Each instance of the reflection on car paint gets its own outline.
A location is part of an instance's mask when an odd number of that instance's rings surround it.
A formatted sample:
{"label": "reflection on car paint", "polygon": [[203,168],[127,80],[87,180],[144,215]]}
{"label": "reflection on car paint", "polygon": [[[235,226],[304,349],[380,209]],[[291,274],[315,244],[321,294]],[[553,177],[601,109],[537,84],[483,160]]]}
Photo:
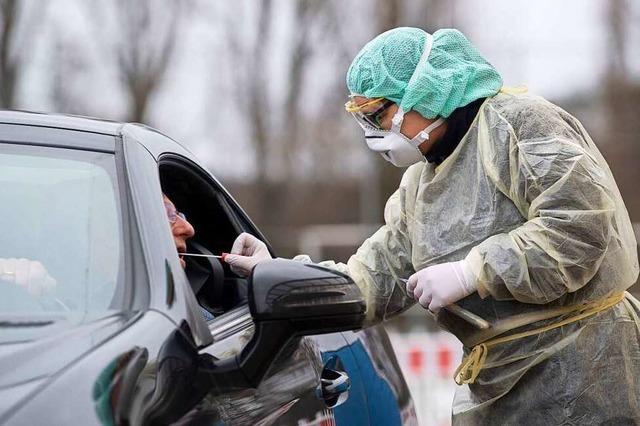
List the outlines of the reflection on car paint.
{"label": "reflection on car paint", "polygon": [[210,387],[204,375],[198,375],[199,358],[187,323],[183,322],[179,328],[175,329],[163,343],[158,354],[157,362],[149,362],[147,349],[137,347],[115,358],[100,373],[93,387],[93,399],[97,415],[103,425],[141,424],[167,424],[177,421],[182,417],[204,397]]}
{"label": "reflection on car paint", "polygon": [[321,383],[316,390],[316,396],[324,401],[328,408],[333,408],[344,403],[348,399],[351,386],[351,380],[344,367],[340,358],[336,355],[332,355],[325,361],[323,370],[321,376]]}
{"label": "reflection on car paint", "polygon": [[[302,339],[299,344],[284,348],[257,389],[246,389],[217,396],[211,395],[207,397],[206,410],[218,410],[223,423],[231,425],[269,425],[302,400],[307,404],[311,401],[320,408],[320,403],[315,396],[315,389],[319,381],[319,373],[321,366],[314,354],[316,350],[314,341],[310,339]],[[271,415],[276,411],[280,412],[277,418]]]}
{"label": "reflection on car paint", "polygon": [[128,418],[125,407],[129,405],[130,400],[133,396],[131,392],[135,385],[139,375],[147,363],[148,359],[148,352],[146,348],[135,347],[135,348],[117,357],[111,362],[105,368],[100,374],[94,385],[93,392],[93,399],[97,415],[100,421],[104,425],[110,425],[122,424]]}

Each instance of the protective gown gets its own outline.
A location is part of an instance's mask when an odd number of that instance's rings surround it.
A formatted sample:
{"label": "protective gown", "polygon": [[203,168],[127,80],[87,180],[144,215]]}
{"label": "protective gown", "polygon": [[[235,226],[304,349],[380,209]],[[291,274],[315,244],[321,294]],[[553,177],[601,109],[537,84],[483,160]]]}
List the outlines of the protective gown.
{"label": "protective gown", "polygon": [[[414,303],[399,280],[425,267],[466,258],[478,280],[478,291],[457,303],[491,322],[522,315],[526,317],[552,308],[598,300],[629,288],[638,277],[637,247],[629,217],[608,165],[578,120],[556,106],[539,97],[501,93],[485,100],[470,128],[453,153],[437,168],[428,163],[417,163],[406,170],[398,190],[389,198],[385,210],[385,225],[364,242],[347,264],[324,263],[349,274],[366,295],[368,323],[375,323],[405,310]],[[454,398],[453,424],[634,424],[640,421],[640,309],[628,297],[613,307],[588,318],[555,329],[492,347],[475,383],[459,387]],[[467,354],[477,331],[442,309],[437,319],[439,324],[460,338]],[[559,321],[555,318],[538,321],[517,330],[533,329]]]}

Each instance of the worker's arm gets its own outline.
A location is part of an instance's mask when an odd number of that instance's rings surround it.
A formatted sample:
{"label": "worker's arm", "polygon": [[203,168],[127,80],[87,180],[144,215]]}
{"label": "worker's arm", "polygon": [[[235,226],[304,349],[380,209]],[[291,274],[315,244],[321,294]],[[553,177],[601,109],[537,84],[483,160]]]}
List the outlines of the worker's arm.
{"label": "worker's arm", "polygon": [[406,216],[411,216],[415,199],[416,187],[424,162],[409,168],[404,174],[399,188],[387,201],[384,214],[385,224],[363,243],[346,265],[330,261],[320,262],[320,265],[334,268],[349,275],[358,285],[364,295],[367,305],[367,325],[371,325],[405,310],[416,302],[414,298],[407,296],[405,283],[399,280],[409,277],[414,271],[411,259],[412,250]]}
{"label": "worker's arm", "polygon": [[533,111],[539,114],[530,125],[547,134],[529,133],[537,137],[523,138],[523,130],[511,128],[505,121],[490,127],[492,131],[509,132],[508,146],[494,147],[481,146],[480,150],[485,170],[500,190],[514,202],[527,221],[511,232],[494,235],[471,250],[466,259],[478,281],[477,286],[481,296],[491,295],[497,299],[514,299],[527,303],[548,303],[569,292],[576,291],[589,282],[598,270],[609,245],[615,208],[611,190],[612,181],[605,172],[604,165],[600,164],[581,134],[557,115],[555,110]]}

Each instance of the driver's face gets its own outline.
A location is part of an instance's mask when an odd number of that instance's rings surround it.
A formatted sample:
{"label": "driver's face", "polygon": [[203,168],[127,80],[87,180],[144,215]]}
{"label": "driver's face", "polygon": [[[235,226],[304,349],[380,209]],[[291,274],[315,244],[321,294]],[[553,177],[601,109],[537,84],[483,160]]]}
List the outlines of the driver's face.
{"label": "driver's face", "polygon": [[[195,235],[195,231],[193,227],[184,216],[179,213],[170,199],[164,194],[163,198],[175,245],[178,253],[186,252],[186,241]],[[185,268],[186,264],[182,256],[180,256],[180,263],[183,268]]]}

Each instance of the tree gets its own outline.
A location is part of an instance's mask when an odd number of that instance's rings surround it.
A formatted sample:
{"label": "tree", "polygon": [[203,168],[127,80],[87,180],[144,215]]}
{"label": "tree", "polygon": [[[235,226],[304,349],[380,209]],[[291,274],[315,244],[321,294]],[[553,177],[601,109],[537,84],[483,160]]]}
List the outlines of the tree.
{"label": "tree", "polygon": [[636,185],[640,178],[640,169],[636,166],[640,155],[640,145],[637,140],[637,136],[640,132],[640,123],[637,119],[637,112],[640,105],[640,84],[633,78],[629,65],[629,58],[632,53],[629,49],[629,39],[639,8],[635,8],[635,19],[631,3],[625,0],[613,0],[607,4],[605,22],[609,29],[607,53],[607,68],[604,79],[604,103],[607,127],[602,137],[607,138],[601,147],[612,167],[618,184],[624,196],[632,221],[636,222],[640,221],[640,199],[637,195]]}
{"label": "tree", "polygon": [[115,66],[122,86],[129,97],[129,109],[124,120],[144,123],[148,121],[148,109],[151,98],[159,89],[175,56],[178,30],[187,9],[187,2],[183,0],[174,0],[162,3],[162,7],[152,0],[115,0],[107,3],[99,2],[87,3],[89,16],[93,18],[94,29],[102,50],[111,54],[106,56],[107,61]]}
{"label": "tree", "polygon": [[[305,0],[288,3],[279,3],[276,10],[271,0],[266,0],[255,4],[254,10],[248,10],[240,4],[230,11],[225,22],[226,54],[220,54],[234,63],[232,77],[236,91],[234,96],[240,110],[246,112],[244,122],[250,130],[251,142],[256,154],[256,181],[261,182],[284,182],[294,174],[296,153],[302,148],[300,133],[301,124],[304,120],[300,100],[305,92],[304,81],[309,61],[314,53],[312,37],[317,26],[322,23],[326,7],[324,2]],[[273,66],[271,52],[283,47],[280,43],[286,46],[287,56],[278,66]],[[285,39],[275,39],[274,32],[283,27],[292,29]],[[276,84],[284,82],[277,92],[269,89]],[[290,17],[290,21],[283,25],[283,15]],[[254,30],[247,31],[248,26]]]}
{"label": "tree", "polygon": [[[0,0],[0,20],[2,24],[0,31],[0,108],[13,108],[17,107],[16,98],[16,89],[19,77],[27,61],[27,54],[30,50],[31,44],[36,34],[35,28],[39,27],[33,23],[42,18],[46,11],[46,6],[30,7],[28,2],[13,0]],[[29,28],[29,32],[22,31],[23,28]]]}
{"label": "tree", "polygon": [[53,36],[55,40],[53,51],[53,62],[50,67],[51,85],[50,95],[54,111],[61,113],[84,115],[93,115],[87,98],[86,81],[83,81],[82,76],[91,75],[91,70],[87,60],[85,52],[77,42],[61,38],[60,33]]}

